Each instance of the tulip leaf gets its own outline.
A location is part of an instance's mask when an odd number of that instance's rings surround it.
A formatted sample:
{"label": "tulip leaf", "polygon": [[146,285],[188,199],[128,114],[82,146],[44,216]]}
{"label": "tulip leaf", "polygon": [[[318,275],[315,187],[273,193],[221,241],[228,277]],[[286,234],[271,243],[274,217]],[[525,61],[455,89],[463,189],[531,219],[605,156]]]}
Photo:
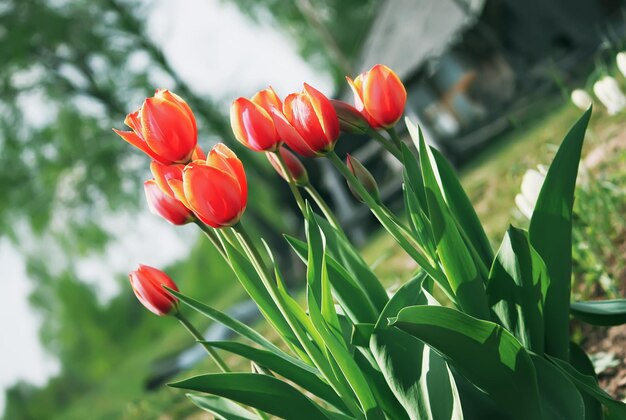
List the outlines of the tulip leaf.
{"label": "tulip leaf", "polygon": [[208,341],[206,343],[213,347],[225,350],[243,357],[291,381],[343,411],[347,410],[343,402],[330,386],[319,378],[319,372],[315,369],[308,367],[304,367],[289,360],[284,359],[269,351],[252,347],[242,343],[231,341]]}
{"label": "tulip leaf", "polygon": [[531,358],[535,367],[540,394],[542,401],[542,406],[545,418],[557,420],[585,420],[585,407],[583,399],[577,388],[566,375],[544,358],[535,354],[531,354]]}
{"label": "tulip leaf", "polygon": [[259,417],[233,402],[227,399],[218,396],[210,395],[205,396],[203,395],[187,394],[187,397],[198,407],[214,415],[216,419],[225,420],[257,420]]}
{"label": "tulip leaf", "polygon": [[427,210],[428,206],[426,199],[426,196],[423,179],[418,160],[405,143],[401,144],[404,166],[404,179],[406,184],[410,186],[414,193],[420,208]]}
{"label": "tulip leaf", "polygon": [[477,266],[458,228],[453,215],[444,199],[440,177],[434,157],[419,130],[412,122],[407,119],[407,127],[419,151],[421,167],[429,213],[436,249],[447,278],[460,306],[466,312],[481,319],[489,319],[490,315],[485,292],[484,283],[487,279]]}
{"label": "tulip leaf", "polygon": [[[570,341],[570,363],[574,368],[583,374],[592,377],[596,383],[598,382],[594,367],[591,361],[585,352],[576,344]],[[582,396],[585,406],[585,420],[599,420],[603,419],[602,405],[597,400],[587,393],[583,392]]]}
{"label": "tulip leaf", "polygon": [[529,234],[531,244],[535,248],[546,264],[550,279],[550,285],[547,290],[544,316],[545,320],[546,353],[565,360],[569,358],[569,309],[571,290],[572,250],[572,215],[577,174],[585,132],[591,115],[590,107],[570,130],[564,139],[548,171],[539,195],[530,221]]}
{"label": "tulip leaf", "polygon": [[532,247],[525,232],[511,226],[507,232],[490,271],[488,289],[489,305],[493,307],[505,328],[514,334],[525,347],[539,354],[544,354],[544,335],[543,310],[546,290],[549,285],[549,280],[545,264],[539,255]]}
{"label": "tulip leaf", "polygon": [[240,282],[248,294],[255,302],[267,321],[273,326],[282,337],[292,344],[298,346],[298,342],[290,326],[285,319],[282,314],[254,267],[241,253],[226,241],[224,241],[224,247],[232,268]]}
{"label": "tulip leaf", "polygon": [[317,420],[320,419],[329,418],[321,408],[298,390],[285,382],[272,376],[250,373],[216,373],[192,377],[169,385],[176,388],[181,388],[215,395],[229,399],[279,417]]}
{"label": "tulip leaf", "polygon": [[552,363],[558,368],[575,384],[580,391],[589,395],[601,403],[608,410],[609,418],[614,419],[622,419],[626,418],[626,404],[613,398],[599,387],[595,376],[584,374],[579,371],[570,364],[560,359],[551,356],[547,356]]}
{"label": "tulip leaf", "polygon": [[614,326],[626,323],[626,299],[616,299],[614,300],[591,301],[573,302],[570,306],[570,311],[574,317],[592,325],[607,326]]}
{"label": "tulip leaf", "polygon": [[542,419],[542,414],[536,375],[529,354],[514,336],[497,324],[487,321],[477,319],[454,309],[436,306],[412,306],[401,310],[396,318],[390,318],[390,324],[412,335],[430,346],[442,355],[448,363],[491,397],[493,401],[513,418],[520,419]]}
{"label": "tulip leaf", "polygon": [[[335,297],[353,323],[373,323],[377,318],[377,314],[376,309],[359,283],[340,264],[327,254],[326,259],[329,280],[335,292]],[[307,263],[308,247],[306,243],[288,235],[284,235],[286,240],[303,262]]]}

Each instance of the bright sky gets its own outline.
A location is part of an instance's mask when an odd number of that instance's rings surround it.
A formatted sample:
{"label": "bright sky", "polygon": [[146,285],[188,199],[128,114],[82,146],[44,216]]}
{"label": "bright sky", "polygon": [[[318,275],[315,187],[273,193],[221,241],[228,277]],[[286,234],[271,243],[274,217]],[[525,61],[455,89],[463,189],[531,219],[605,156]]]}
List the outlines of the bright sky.
{"label": "bright sky", "polygon": [[[153,3],[149,23],[149,30],[155,40],[160,44],[178,72],[199,94],[221,98],[251,96],[258,90],[271,84],[281,96],[302,88],[302,82],[306,81],[326,92],[331,92],[332,84],[328,76],[312,69],[300,58],[288,38],[269,26],[257,27],[233,6],[220,0],[157,0]],[[1,279],[3,299],[0,308],[0,391],[18,380],[41,384],[58,371],[58,363],[45,353],[38,340],[39,319],[29,307],[28,298],[32,286],[26,276],[23,257],[5,240],[0,240],[0,255]],[[140,262],[160,266],[166,265],[185,256],[191,231],[176,229],[146,212],[138,217],[130,215],[118,215],[106,221],[107,228],[122,239],[109,243],[104,256],[90,258],[79,265],[78,270],[84,280],[94,284],[108,297],[119,291],[113,281],[114,276],[134,269]],[[4,410],[4,392],[0,392],[0,412]]]}

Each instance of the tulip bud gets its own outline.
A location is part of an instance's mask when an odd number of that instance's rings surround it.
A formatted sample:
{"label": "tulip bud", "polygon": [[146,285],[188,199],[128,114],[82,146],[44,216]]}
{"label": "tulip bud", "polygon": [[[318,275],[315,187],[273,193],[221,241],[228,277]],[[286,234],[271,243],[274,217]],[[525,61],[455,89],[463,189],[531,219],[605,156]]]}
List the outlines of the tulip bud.
{"label": "tulip bud", "polygon": [[129,274],[130,283],[135,294],[139,301],[150,311],[159,316],[163,316],[169,314],[176,306],[178,299],[166,290],[163,285],[178,292],[178,287],[169,276],[162,271],[152,267],[144,265],[140,265],[137,269]]}
{"label": "tulip bud", "polygon": [[188,223],[193,220],[193,214],[185,206],[185,205],[175,198],[171,197],[162,190],[154,179],[144,182],[144,189],[149,209],[154,214],[163,218],[173,225],[182,225]]}
{"label": "tulip bud", "polygon": [[397,75],[389,68],[381,64],[377,64],[368,71],[361,74],[352,81],[348,76],[346,78],[352,89],[354,94],[355,104],[356,108],[370,124],[373,129],[389,128],[395,125],[403,114],[407,98],[407,94],[404,86]]}
{"label": "tulip bud", "polygon": [[[309,182],[308,174],[303,164],[294,154],[284,147],[282,147],[278,150],[287,168],[292,179],[295,181],[296,185],[301,186],[307,185]],[[276,153],[266,153],[267,157],[270,163],[276,171],[284,180],[289,181],[289,179],[283,169],[277,157]]]}
{"label": "tulip bud", "polygon": [[340,130],[346,133],[364,133],[371,127],[367,121],[356,108],[342,101],[331,99],[329,99],[336,112],[338,117]]}
{"label": "tulip bud", "polygon": [[198,218],[209,226],[216,228],[232,226],[238,222],[246,207],[247,201],[247,185],[246,178],[242,163],[230,149],[223,144],[217,144],[209,153],[206,161],[198,160],[191,162],[183,169],[182,180],[172,178],[167,181],[176,198],[182,202],[186,207],[193,211]]}
{"label": "tulip bud", "polygon": [[146,99],[140,109],[126,116],[125,123],[133,131],[125,132],[112,129],[126,141],[144,152],[153,159],[163,164],[180,163],[186,163],[190,161],[197,144],[197,130],[195,118],[191,110],[184,100],[167,90],[157,90],[154,96]]}
{"label": "tulip bud", "polygon": [[[374,198],[376,202],[380,202],[380,195],[377,183],[371,173],[364,167],[360,161],[348,154],[346,160],[347,167],[369,194]],[[350,183],[348,183],[349,188],[354,196],[361,202],[365,202],[358,192],[354,190]]]}
{"label": "tulip bud", "polygon": [[247,147],[256,151],[274,151],[280,146],[281,140],[274,126],[274,123],[270,113],[272,107],[282,110],[282,105],[278,97],[271,87],[257,93],[251,100],[241,97],[235,100],[231,107],[230,113],[231,127],[236,138]]}
{"label": "tulip bud", "polygon": [[339,134],[339,121],[336,113],[329,99],[316,89],[305,83],[304,90],[300,93],[291,94],[286,97],[283,106],[282,113],[275,106],[271,109],[276,129],[279,135],[292,150],[305,157],[320,157],[333,150]]}

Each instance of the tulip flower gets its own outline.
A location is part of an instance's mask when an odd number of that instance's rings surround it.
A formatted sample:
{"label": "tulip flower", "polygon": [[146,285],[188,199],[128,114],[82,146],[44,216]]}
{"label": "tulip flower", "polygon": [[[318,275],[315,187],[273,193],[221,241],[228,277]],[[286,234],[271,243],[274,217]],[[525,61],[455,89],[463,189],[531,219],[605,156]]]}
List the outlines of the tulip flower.
{"label": "tulip flower", "polygon": [[196,148],[197,142],[197,130],[195,118],[191,110],[184,100],[167,90],[157,90],[154,96],[146,99],[140,109],[126,116],[125,123],[133,131],[121,131],[114,129],[115,132],[128,142],[144,152],[153,159],[163,164],[180,163],[185,163],[189,162]]}
{"label": "tulip flower", "polygon": [[247,185],[246,178],[242,163],[230,149],[223,144],[218,144],[210,151],[206,160],[196,160],[186,165],[182,172],[182,180],[173,177],[167,181],[175,196],[202,221],[213,228],[232,226],[238,222],[246,207],[247,201]]}
{"label": "tulip flower", "polygon": [[[294,154],[284,147],[282,147],[278,150],[289,172],[290,177],[295,181],[296,185],[301,186],[307,185],[309,182],[308,174],[303,164]],[[268,160],[276,171],[284,180],[289,181],[287,174],[284,171],[275,153],[267,153]]]}
{"label": "tulip flower", "polygon": [[613,115],[619,112],[626,107],[626,97],[619,87],[617,80],[610,76],[605,76],[594,84],[593,89],[594,93],[607,109],[608,115]]}
{"label": "tulip flower", "polygon": [[397,75],[389,68],[381,64],[377,64],[368,71],[361,74],[353,80],[348,77],[345,77],[353,90],[356,109],[360,112],[373,128],[377,129],[382,128],[389,128],[395,125],[403,115],[407,97],[407,94],[404,86]]}
{"label": "tulip flower", "polygon": [[[355,176],[368,193],[378,202],[380,202],[380,195],[378,186],[375,179],[359,160],[348,154],[346,160],[346,164],[351,173]],[[347,185],[352,193],[360,202],[365,202],[358,192],[354,190],[350,183]]]}
{"label": "tulip flower", "polygon": [[329,99],[316,89],[305,83],[302,93],[294,93],[286,96],[283,106],[283,112],[273,107],[271,110],[277,132],[284,142],[295,152],[306,157],[316,157],[324,155],[333,149],[339,134],[339,121],[336,113]]}
{"label": "tulip flower", "polygon": [[162,271],[152,267],[144,265],[140,265],[137,269],[129,274],[130,283],[137,298],[148,310],[159,316],[163,316],[169,314],[176,306],[178,299],[168,292],[163,286],[166,286],[171,289],[178,291],[178,287],[169,276]]}
{"label": "tulip flower", "polygon": [[164,193],[173,198],[177,198],[169,185],[170,179],[182,181],[184,165],[180,164],[165,165],[155,161],[150,163],[150,169],[156,183]]}
{"label": "tulip flower", "polygon": [[592,105],[593,101],[591,97],[585,90],[579,89],[575,89],[571,94],[571,100],[574,105],[580,109],[585,110],[589,108]]}
{"label": "tulip flower", "polygon": [[337,114],[341,131],[347,133],[365,133],[370,127],[369,123],[357,109],[345,102],[338,100],[331,99],[330,101],[334,108]]}
{"label": "tulip flower", "polygon": [[271,107],[282,109],[282,103],[271,87],[257,93],[251,100],[241,97],[235,100],[231,106],[230,114],[231,126],[237,140],[249,148],[256,151],[275,151],[280,146],[281,140],[274,126],[273,120],[271,116]]}
{"label": "tulip flower", "polygon": [[193,215],[191,211],[185,207],[185,205],[175,198],[169,195],[163,191],[154,179],[152,179],[144,182],[144,190],[149,208],[152,213],[163,218],[173,225],[183,225],[193,220]]}

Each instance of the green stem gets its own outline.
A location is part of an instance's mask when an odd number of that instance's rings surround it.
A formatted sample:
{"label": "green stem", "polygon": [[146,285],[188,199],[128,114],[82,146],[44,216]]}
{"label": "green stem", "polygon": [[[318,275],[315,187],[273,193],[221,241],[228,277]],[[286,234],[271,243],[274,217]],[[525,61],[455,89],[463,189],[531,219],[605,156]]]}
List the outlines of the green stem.
{"label": "green stem", "polygon": [[196,218],[193,222],[200,228],[213,244],[223,258],[227,261],[227,257],[225,252],[219,239],[213,229],[208,226],[198,219]]}
{"label": "green stem", "polygon": [[381,133],[374,129],[370,128],[367,133],[380,143],[383,147],[401,162],[403,162],[403,158],[400,146],[399,145],[395,145],[388,139],[381,134]]}
{"label": "green stem", "polygon": [[402,140],[400,138],[395,129],[395,126],[392,127],[386,130],[390,136],[394,145],[399,149],[401,149]]}
{"label": "green stem", "polygon": [[333,227],[344,236],[346,236],[335,214],[330,208],[327,203],[316,188],[311,184],[309,183],[304,186],[304,188],[307,192],[313,199],[320,209],[326,218]]}
{"label": "green stem", "polygon": [[330,152],[327,156],[336,168],[359,194],[383,226],[406,252],[436,281],[437,281],[453,303],[457,303],[453,291],[445,276],[437,265],[431,265],[426,256],[421,254],[418,249],[419,244],[411,244],[415,241],[408,232],[388,217],[385,211],[367,191],[338,156],[335,152]]}
{"label": "green stem", "polygon": [[204,347],[213,360],[218,366],[222,372],[231,372],[231,370],[219,355],[214,348],[213,348],[208,344],[204,342],[204,338],[202,335],[180,311],[176,311],[174,315],[194,338]]}
{"label": "green stem", "polygon": [[280,152],[272,152],[275,156],[280,165],[281,169],[287,178],[287,182],[292,193],[303,215],[306,215],[306,208],[304,200],[289,169]]}

